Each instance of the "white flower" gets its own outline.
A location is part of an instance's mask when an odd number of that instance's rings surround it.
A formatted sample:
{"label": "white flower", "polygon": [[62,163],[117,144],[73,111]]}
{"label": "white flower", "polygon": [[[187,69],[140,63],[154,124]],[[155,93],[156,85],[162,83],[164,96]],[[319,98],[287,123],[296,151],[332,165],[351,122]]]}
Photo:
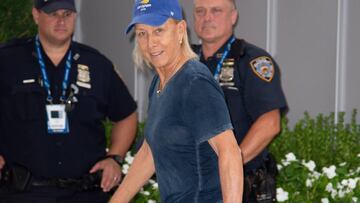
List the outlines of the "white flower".
{"label": "white flower", "polygon": [[133,155],[132,157],[130,152],[129,151],[126,155],[125,160],[128,164],[132,164],[132,163],[134,159]]}
{"label": "white flower", "polygon": [[360,158],[360,153],[356,156]]}
{"label": "white flower", "polygon": [[348,163],[344,162],[342,163],[340,163],[339,166],[344,166]]}
{"label": "white flower", "polygon": [[355,189],[357,184],[357,180],[359,179],[351,179],[351,177],[348,181],[348,187],[352,189]]}
{"label": "white flower", "polygon": [[312,177],[316,180],[320,178],[321,174],[319,172],[315,171],[311,174],[309,174],[311,178]]}
{"label": "white flower", "polygon": [[310,161],[306,163],[305,161],[302,161],[302,164],[307,168],[308,168],[309,171],[313,172],[316,166],[314,161],[310,160]]}
{"label": "white flower", "polygon": [[322,198],[321,201],[321,203],[329,203],[329,202],[328,198]]}
{"label": "white flower", "polygon": [[277,169],[280,171],[281,170],[283,166],[281,164],[277,164]]}
{"label": "white flower", "polygon": [[276,197],[278,202],[283,202],[287,200],[288,200],[288,192],[285,191],[281,188],[277,188],[276,190],[277,194]]}
{"label": "white flower", "polygon": [[353,197],[352,200],[353,203],[357,203],[358,202],[358,198],[357,197]]}
{"label": "white flower", "polygon": [[152,187],[155,189],[158,189],[158,183],[154,183],[153,185],[152,183]]}
{"label": "white flower", "polygon": [[322,170],[325,175],[330,179],[334,178],[336,175],[336,166],[333,165],[327,168],[328,167],[324,167]]}
{"label": "white flower", "polygon": [[285,167],[289,165],[291,163],[283,159],[281,160],[281,164]]}
{"label": "white flower", "polygon": [[148,191],[144,191],[140,193],[144,194],[142,195],[149,196],[150,194],[150,192]]}
{"label": "white flower", "polygon": [[338,193],[336,192],[338,191],[334,189],[331,193],[331,196],[334,200],[335,198]]}
{"label": "white flower", "polygon": [[313,180],[311,179],[306,179],[306,184],[305,185],[310,188],[310,186],[311,188],[313,184]]}
{"label": "white flower", "polygon": [[334,189],[332,183],[328,183],[326,186],[325,190],[330,193],[334,191]]}
{"label": "white flower", "polygon": [[341,190],[339,190],[338,195],[340,198],[343,198],[345,195],[346,194],[345,191]]}
{"label": "white flower", "polygon": [[130,166],[127,164],[123,164],[122,167],[122,172],[125,174],[127,174]]}
{"label": "white flower", "polygon": [[150,180],[148,181],[151,185],[152,184],[156,183],[156,181],[152,179],[148,179]]}
{"label": "white flower", "polygon": [[296,161],[296,157],[291,151],[290,153],[286,154],[286,161],[289,162]]}
{"label": "white flower", "polygon": [[345,179],[341,181],[341,183],[343,186],[347,186],[349,182],[347,179]]}
{"label": "white flower", "polygon": [[151,199],[150,199],[146,202],[149,203],[156,203],[156,201]]}

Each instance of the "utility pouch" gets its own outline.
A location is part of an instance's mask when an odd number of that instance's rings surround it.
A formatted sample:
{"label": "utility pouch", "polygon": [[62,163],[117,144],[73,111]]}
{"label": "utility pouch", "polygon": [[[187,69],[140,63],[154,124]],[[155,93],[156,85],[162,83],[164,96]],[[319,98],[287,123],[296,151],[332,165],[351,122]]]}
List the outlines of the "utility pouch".
{"label": "utility pouch", "polygon": [[83,176],[80,187],[78,189],[81,191],[87,191],[96,189],[100,188],[101,181],[102,177],[102,171],[98,171],[96,172],[91,174],[87,174]]}
{"label": "utility pouch", "polygon": [[248,174],[246,174],[244,184],[244,202],[252,202],[254,201],[260,203],[269,203],[276,202],[276,185],[275,178],[278,173],[276,162],[273,156],[269,153],[267,157],[264,160],[264,165],[256,170],[253,171]]}
{"label": "utility pouch", "polygon": [[26,190],[31,178],[31,174],[29,170],[25,167],[21,165],[17,164],[13,164],[11,168],[10,167],[6,167],[2,170],[1,181],[1,185],[13,190],[20,191],[24,191]]}
{"label": "utility pouch", "polygon": [[254,188],[254,192],[257,202],[262,203],[269,203],[276,202],[276,191],[275,178],[270,174],[265,171],[261,169],[256,172]]}

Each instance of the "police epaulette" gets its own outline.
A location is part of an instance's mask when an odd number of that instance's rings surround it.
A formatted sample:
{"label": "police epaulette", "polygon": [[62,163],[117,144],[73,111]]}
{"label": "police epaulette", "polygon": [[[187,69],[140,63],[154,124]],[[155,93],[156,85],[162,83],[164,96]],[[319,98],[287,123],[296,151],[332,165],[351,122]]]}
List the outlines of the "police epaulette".
{"label": "police epaulette", "polygon": [[0,49],[12,47],[19,46],[33,42],[33,37],[29,38],[18,38],[12,39],[5,43],[0,45]]}
{"label": "police epaulette", "polygon": [[245,53],[245,51],[246,43],[244,39],[237,39],[239,40],[234,40],[236,41],[232,44],[231,49],[233,52],[238,53],[239,53],[239,56],[242,57]]}
{"label": "police epaulette", "polygon": [[91,52],[98,54],[101,54],[98,50],[94,48],[87,45],[81,43],[75,42],[75,44],[78,48]]}

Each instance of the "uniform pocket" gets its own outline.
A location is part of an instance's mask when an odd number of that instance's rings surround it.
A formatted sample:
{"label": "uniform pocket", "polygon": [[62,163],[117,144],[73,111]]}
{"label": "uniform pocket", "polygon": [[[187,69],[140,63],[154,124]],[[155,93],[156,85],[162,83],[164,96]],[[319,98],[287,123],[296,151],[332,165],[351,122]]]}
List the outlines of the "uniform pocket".
{"label": "uniform pocket", "polygon": [[72,117],[75,116],[77,120],[81,121],[82,122],[92,122],[97,119],[101,119],[102,115],[100,108],[98,104],[98,99],[94,93],[90,90],[87,90],[81,89],[78,94],[75,95],[77,101],[74,105],[74,109],[68,114]]}
{"label": "uniform pocket", "polygon": [[11,87],[10,95],[2,97],[1,102],[1,106],[3,113],[3,118],[11,120],[32,120],[39,119],[40,117],[45,115],[45,94],[43,89],[40,85],[36,84],[25,84],[21,85],[15,85]]}

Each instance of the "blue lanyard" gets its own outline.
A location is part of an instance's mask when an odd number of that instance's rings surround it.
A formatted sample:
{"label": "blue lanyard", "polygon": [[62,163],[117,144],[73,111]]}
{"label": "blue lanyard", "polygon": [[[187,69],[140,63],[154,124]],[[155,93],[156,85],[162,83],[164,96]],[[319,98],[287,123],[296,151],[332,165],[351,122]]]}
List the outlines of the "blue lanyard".
{"label": "blue lanyard", "polygon": [[[232,43],[234,42],[236,38],[233,35],[232,37],[229,42],[228,42],[226,46],[226,50],[224,51],[221,59],[218,63],[216,69],[214,73],[214,77],[218,82],[219,80],[219,75],[222,68],[222,65],[229,52],[231,48]],[[201,49],[200,51],[199,58],[201,55]]]}
{"label": "blue lanyard", "polygon": [[218,81],[219,81],[219,76],[222,66],[223,63],[229,52],[231,48],[232,43],[235,41],[235,37],[233,35],[231,39],[227,44],[226,49],[223,53],[221,60],[218,62],[216,70],[214,74],[214,78]]}
{"label": "blue lanyard", "polygon": [[[36,38],[36,42],[35,40],[37,54],[43,80],[45,89],[46,89],[47,93],[47,101],[52,104],[53,100],[53,98],[51,94],[50,85],[49,79],[47,75],[45,63],[42,56],[41,51],[39,39],[39,37],[37,34]],[[70,70],[71,69],[71,65],[72,53],[70,49],[66,62],[64,78],[62,84],[62,94],[60,98],[60,101],[64,102],[66,99],[66,92],[68,87]]]}

